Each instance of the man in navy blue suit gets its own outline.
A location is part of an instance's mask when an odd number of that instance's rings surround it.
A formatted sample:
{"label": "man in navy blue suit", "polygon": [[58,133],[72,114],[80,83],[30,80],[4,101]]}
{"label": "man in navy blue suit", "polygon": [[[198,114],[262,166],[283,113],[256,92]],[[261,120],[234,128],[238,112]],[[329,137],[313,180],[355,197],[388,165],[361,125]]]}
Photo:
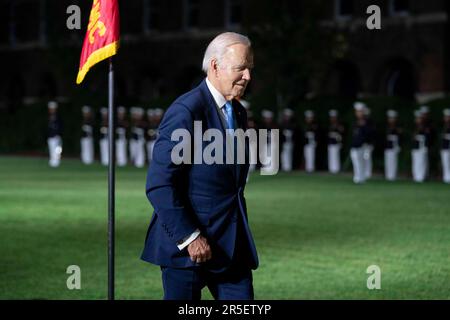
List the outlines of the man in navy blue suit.
{"label": "man in navy blue suit", "polygon": [[[252,272],[259,265],[255,246],[248,222],[244,191],[249,164],[248,159],[248,141],[245,146],[245,164],[227,162],[191,164],[187,163],[175,164],[172,158],[172,151],[179,141],[173,141],[172,134],[177,129],[187,130],[192,138],[194,131],[194,121],[201,121],[203,133],[209,129],[219,130],[224,137],[235,129],[247,129],[247,112],[238,100],[243,94],[250,79],[253,66],[253,55],[249,39],[243,35],[228,32],[219,35],[207,46],[203,61],[203,69],[207,76],[199,86],[175,100],[165,113],[159,128],[159,136],[154,146],[152,162],[149,167],[146,188],[146,194],[154,209],[148,230],[142,255],[142,260],[161,266],[164,299],[189,300],[200,300],[202,288],[208,287],[214,298],[222,300],[243,299],[254,299]],[[202,150],[208,144],[202,142]]]}

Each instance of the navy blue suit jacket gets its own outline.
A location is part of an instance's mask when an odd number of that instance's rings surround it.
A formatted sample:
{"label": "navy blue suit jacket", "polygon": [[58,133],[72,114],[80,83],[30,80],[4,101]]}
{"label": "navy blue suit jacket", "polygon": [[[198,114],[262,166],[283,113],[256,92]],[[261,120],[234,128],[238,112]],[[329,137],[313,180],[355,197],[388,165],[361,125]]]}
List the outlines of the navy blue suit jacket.
{"label": "navy blue suit jacket", "polygon": [[[247,160],[245,164],[225,164],[225,149],[224,153],[224,164],[184,164],[176,165],[171,160],[171,151],[178,141],[171,141],[172,132],[177,129],[184,128],[194,137],[194,121],[202,121],[202,131],[212,128],[219,129],[225,138],[225,131],[214,100],[204,79],[199,86],[175,100],[165,113],[159,128],[159,136],[153,149],[153,159],[149,167],[146,186],[146,194],[154,209],[146,237],[144,249],[141,258],[146,261],[157,265],[175,268],[184,268],[196,266],[195,262],[191,261],[187,249],[179,250],[176,243],[190,235],[198,228],[207,239],[212,249],[212,259],[202,264],[212,272],[220,272],[226,270],[231,264],[236,245],[242,246],[239,251],[243,253],[247,266],[252,269],[256,269],[258,265],[257,253],[248,223],[244,190],[249,166]],[[238,127],[247,130],[247,120],[246,111],[237,100],[232,100],[235,117]],[[237,223],[244,232],[237,232]],[[248,142],[246,148],[246,158],[248,161]],[[203,148],[209,143],[204,141]]]}

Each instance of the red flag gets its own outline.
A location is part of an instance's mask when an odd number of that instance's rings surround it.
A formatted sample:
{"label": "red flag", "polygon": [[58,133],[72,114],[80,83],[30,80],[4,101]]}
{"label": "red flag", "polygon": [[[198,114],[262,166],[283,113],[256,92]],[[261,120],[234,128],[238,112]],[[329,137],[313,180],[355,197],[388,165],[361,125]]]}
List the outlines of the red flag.
{"label": "red flag", "polygon": [[94,0],[90,15],[88,29],[84,41],[80,59],[79,71],[77,77],[76,83],[80,84],[91,67],[97,63],[115,54],[119,47],[119,9],[117,0]]}

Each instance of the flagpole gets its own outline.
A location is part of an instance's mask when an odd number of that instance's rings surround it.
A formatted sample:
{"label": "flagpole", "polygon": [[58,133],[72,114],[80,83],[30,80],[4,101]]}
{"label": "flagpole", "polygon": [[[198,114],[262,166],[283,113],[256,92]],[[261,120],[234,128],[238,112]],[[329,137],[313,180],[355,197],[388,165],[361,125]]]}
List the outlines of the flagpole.
{"label": "flagpole", "polygon": [[115,245],[115,120],[114,97],[114,72],[112,60],[110,56],[109,61],[108,86],[108,141],[109,147],[108,186],[108,300],[115,300],[115,291]]}

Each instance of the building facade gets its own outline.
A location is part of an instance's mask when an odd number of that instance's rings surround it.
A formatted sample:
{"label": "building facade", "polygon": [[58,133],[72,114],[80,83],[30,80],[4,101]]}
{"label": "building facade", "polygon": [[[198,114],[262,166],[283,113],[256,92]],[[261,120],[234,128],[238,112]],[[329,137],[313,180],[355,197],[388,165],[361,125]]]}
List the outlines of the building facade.
{"label": "building facade", "polygon": [[[421,101],[442,97],[449,89],[449,3],[443,0],[382,0],[378,1],[322,0],[317,27],[333,34],[333,41],[324,44],[323,49],[330,52],[331,58],[323,63],[322,77],[310,74],[305,97],[324,94],[353,97],[377,95],[398,96]],[[225,30],[257,32],[271,12],[264,12],[264,1],[244,0],[121,0],[121,48],[116,61],[116,84],[119,103],[130,101],[141,103],[167,96],[174,96],[189,89],[204,77],[201,71],[201,59],[207,44],[216,34]],[[79,92],[75,84],[80,52],[91,4],[87,1],[73,0],[0,0],[0,58],[3,74],[0,78],[0,110],[9,110],[44,99],[57,97],[60,101],[67,101]],[[82,86],[96,93],[106,89],[105,66],[97,66],[90,72]],[[283,0],[278,3],[286,10],[276,12],[301,22],[304,10],[312,1]],[[366,25],[368,5],[377,4],[381,9],[381,30],[369,30]],[[66,25],[71,4],[81,7],[81,30],[69,30]],[[255,78],[249,90],[257,96],[262,79]],[[285,39],[287,47],[290,39]]]}

